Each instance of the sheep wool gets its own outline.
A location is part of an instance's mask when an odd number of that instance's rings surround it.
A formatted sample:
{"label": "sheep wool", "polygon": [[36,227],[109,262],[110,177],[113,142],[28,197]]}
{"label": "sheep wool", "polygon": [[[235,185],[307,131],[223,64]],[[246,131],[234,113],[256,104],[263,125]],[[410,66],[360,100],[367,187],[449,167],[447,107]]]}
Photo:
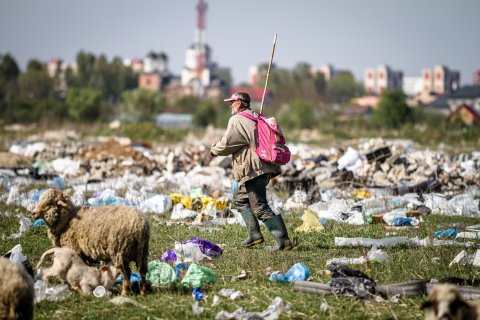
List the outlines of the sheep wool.
{"label": "sheep wool", "polygon": [[0,319],[33,319],[34,301],[34,289],[33,280],[27,272],[22,264],[13,262],[11,262],[7,259],[0,257]]}
{"label": "sheep wool", "polygon": [[129,263],[134,261],[142,278],[141,294],[145,294],[145,289],[150,233],[150,227],[146,216],[133,207],[110,206],[100,207],[74,206],[68,197],[61,190],[49,189],[42,194],[33,211],[33,215],[36,219],[43,218],[48,228],[48,234],[54,245],[58,247],[68,247],[79,253],[84,259],[96,261],[111,261],[113,265],[121,271],[125,280],[123,284],[122,295],[126,295],[129,286],[130,270]]}

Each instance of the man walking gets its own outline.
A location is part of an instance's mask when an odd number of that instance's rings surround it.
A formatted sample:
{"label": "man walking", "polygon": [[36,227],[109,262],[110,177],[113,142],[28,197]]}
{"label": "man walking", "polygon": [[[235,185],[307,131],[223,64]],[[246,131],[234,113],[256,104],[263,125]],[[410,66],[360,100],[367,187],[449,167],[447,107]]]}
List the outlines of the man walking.
{"label": "man walking", "polygon": [[266,188],[271,178],[281,173],[279,165],[268,163],[260,159],[253,149],[258,145],[256,123],[244,116],[237,113],[241,112],[254,113],[250,108],[250,95],[245,92],[238,92],[223,101],[230,102],[232,116],[229,120],[227,129],[222,139],[212,146],[210,152],[213,157],[232,155],[233,177],[238,182],[239,186],[233,197],[234,204],[241,213],[248,230],[248,238],[240,244],[245,247],[250,247],[263,243],[264,239],[261,233],[258,220],[263,221],[278,244],[271,251],[290,250],[293,246],[288,236],[287,228],[281,215],[275,215],[268,204],[266,194]]}

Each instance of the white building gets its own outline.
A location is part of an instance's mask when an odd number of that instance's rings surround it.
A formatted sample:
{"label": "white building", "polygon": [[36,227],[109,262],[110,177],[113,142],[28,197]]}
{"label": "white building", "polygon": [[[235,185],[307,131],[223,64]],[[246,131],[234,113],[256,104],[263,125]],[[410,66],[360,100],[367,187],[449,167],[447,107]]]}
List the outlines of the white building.
{"label": "white building", "polygon": [[441,95],[448,93],[457,91],[460,87],[460,75],[459,71],[450,70],[448,67],[441,65],[437,65],[432,69],[422,69],[423,87],[423,91],[427,92],[431,92],[436,94]]}
{"label": "white building", "polygon": [[401,90],[403,85],[403,72],[401,71],[394,70],[387,65],[379,65],[376,69],[372,68],[366,68],[364,71],[364,83],[365,91],[369,94],[381,94],[384,90],[389,89],[397,89]]}
{"label": "white building", "polygon": [[403,84],[402,88],[404,93],[408,96],[415,96],[419,94],[423,91],[424,84],[423,83],[423,78],[421,77],[404,77],[403,80]]}

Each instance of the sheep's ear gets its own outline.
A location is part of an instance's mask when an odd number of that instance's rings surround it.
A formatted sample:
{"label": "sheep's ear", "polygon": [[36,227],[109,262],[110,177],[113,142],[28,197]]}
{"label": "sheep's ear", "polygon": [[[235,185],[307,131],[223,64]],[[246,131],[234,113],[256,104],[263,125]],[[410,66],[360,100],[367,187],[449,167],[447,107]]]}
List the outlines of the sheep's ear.
{"label": "sheep's ear", "polygon": [[57,205],[64,207],[68,207],[66,203],[62,200],[58,200],[57,203]]}

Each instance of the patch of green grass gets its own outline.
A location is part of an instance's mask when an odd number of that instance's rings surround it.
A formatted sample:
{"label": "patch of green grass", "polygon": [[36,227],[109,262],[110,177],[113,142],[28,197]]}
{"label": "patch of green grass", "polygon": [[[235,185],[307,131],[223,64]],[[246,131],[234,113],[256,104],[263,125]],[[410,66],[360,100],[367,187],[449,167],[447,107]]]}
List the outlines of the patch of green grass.
{"label": "patch of green grass", "polygon": [[[246,235],[245,229],[238,225],[214,226],[203,228],[185,224],[167,225],[152,217],[150,221],[152,229],[149,260],[157,259],[168,249],[174,248],[174,241],[185,241],[192,237],[200,237],[221,245],[225,253],[219,258],[202,264],[214,270],[218,277],[218,282],[203,289],[208,296],[207,303],[202,303],[204,313],[198,316],[193,314],[191,306],[194,301],[191,296],[191,290],[183,290],[177,286],[170,288],[159,288],[143,297],[136,295],[129,296],[147,307],[142,309],[129,305],[116,306],[110,303],[108,298],[98,298],[73,294],[65,300],[57,302],[42,301],[35,307],[35,319],[184,319],[188,318],[211,319],[221,310],[232,312],[241,307],[249,311],[263,311],[276,296],[281,296],[291,309],[290,314],[282,314],[281,318],[302,319],[384,319],[388,318],[409,319],[424,319],[419,307],[424,297],[402,297],[400,303],[380,303],[373,301],[358,301],[351,297],[327,295],[326,296],[294,292],[293,286],[270,282],[266,273],[267,267],[285,273],[294,263],[303,262],[309,267],[312,280],[326,282],[330,278],[322,273],[326,260],[335,257],[358,257],[367,253],[368,248],[339,248],[334,245],[334,237],[360,237],[381,238],[390,236],[431,237],[436,230],[451,228],[452,224],[464,226],[480,223],[479,219],[460,217],[430,216],[425,217],[419,232],[385,230],[381,224],[356,226],[328,221],[325,233],[297,233],[294,229],[301,225],[300,212],[294,212],[285,218],[291,237],[297,245],[295,249],[287,252],[267,253],[264,247],[274,242],[263,225],[262,230],[266,239],[266,244],[250,249],[239,248],[238,244]],[[385,263],[371,263],[351,267],[367,273],[380,284],[401,282],[413,279],[440,279],[453,276],[467,279],[480,278],[480,271],[471,267],[463,266],[448,267],[449,262],[464,248],[456,247],[419,247],[400,246],[386,249],[391,261]],[[20,239],[7,239],[0,242],[0,254],[9,250],[19,242],[33,266],[37,263],[40,255],[53,245],[47,237],[46,227],[32,228]],[[0,233],[7,236],[18,231],[18,218],[2,216],[5,211],[25,210],[0,204]],[[243,293],[244,299],[232,301],[222,297],[220,305],[211,306],[213,296],[222,288],[232,288]],[[248,279],[231,282],[232,277],[240,274],[243,269],[251,273]],[[320,310],[321,302],[328,302],[329,308],[325,313]],[[468,253],[473,253],[476,248],[467,248]]]}

